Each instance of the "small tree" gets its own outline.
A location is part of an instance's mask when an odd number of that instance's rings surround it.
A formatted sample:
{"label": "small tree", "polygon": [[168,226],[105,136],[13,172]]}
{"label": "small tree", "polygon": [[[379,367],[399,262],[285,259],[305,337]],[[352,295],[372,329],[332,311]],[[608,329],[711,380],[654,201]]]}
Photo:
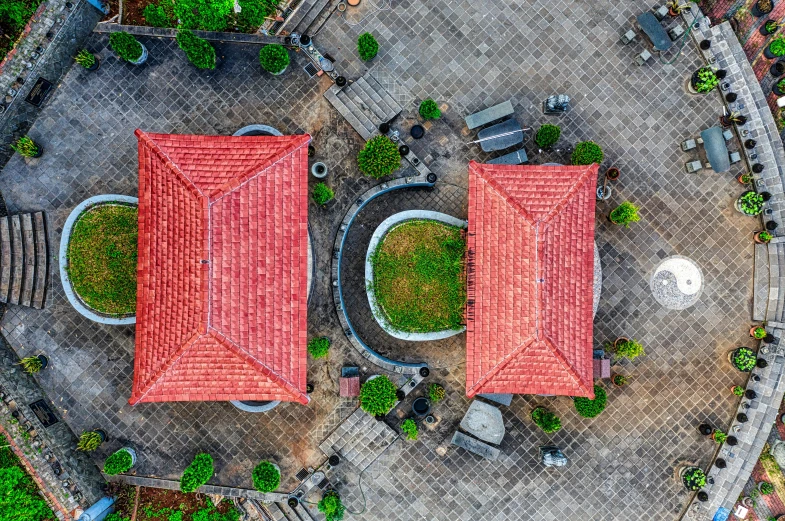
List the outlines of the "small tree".
{"label": "small tree", "polygon": [[391,409],[396,401],[396,387],[386,375],[383,375],[367,381],[361,386],[360,395],[360,405],[363,410],[374,416],[379,416],[386,415]]}
{"label": "small tree", "polygon": [[386,135],[379,135],[368,141],[362,150],[358,153],[358,164],[360,171],[367,175],[378,179],[387,175],[391,174],[401,166],[401,158],[397,147]]}
{"label": "small tree", "polygon": [[417,440],[418,433],[418,429],[417,425],[415,421],[411,419],[407,419],[402,422],[401,427],[402,432],[407,435],[407,440]]}
{"label": "small tree", "polygon": [[614,224],[621,225],[628,227],[630,223],[639,221],[640,217],[638,213],[639,208],[629,201],[625,201],[610,213],[610,219]]}
{"label": "small tree", "polygon": [[260,50],[259,59],[261,66],[267,71],[275,75],[280,74],[287,68],[290,62],[289,55],[285,47],[279,44],[267,44]]}
{"label": "small tree", "polygon": [[771,483],[766,481],[763,481],[759,483],[759,489],[761,494],[764,495],[769,495],[773,493],[774,491],[774,487]]}
{"label": "small tree", "polygon": [[122,32],[111,33],[109,41],[111,49],[121,58],[127,61],[133,62],[138,60],[142,56],[143,52],[142,46],[130,33],[120,31]]}
{"label": "small tree", "polygon": [[331,344],[329,339],[325,337],[321,337],[317,338],[313,338],[308,342],[307,347],[308,352],[314,359],[318,359],[322,358],[327,357],[329,353],[329,349]]}
{"label": "small tree", "polygon": [[182,29],[178,31],[176,38],[178,45],[185,53],[189,61],[199,69],[215,69],[216,65],[216,57],[215,50],[211,44],[206,40],[198,37],[191,31],[187,29]]}
{"label": "small tree", "polygon": [[604,156],[603,152],[600,146],[591,141],[577,143],[573,152],[571,160],[573,165],[582,165],[601,164],[603,160]]}
{"label": "small tree", "polygon": [[531,417],[534,423],[543,430],[547,434],[555,433],[561,429],[561,423],[560,418],[548,410],[544,407],[537,407],[531,412]]}
{"label": "small tree", "polygon": [[133,458],[130,452],[125,449],[120,449],[107,458],[104,465],[104,472],[108,475],[114,475],[126,472],[133,466]]}
{"label": "small tree", "polygon": [[619,358],[624,357],[628,358],[629,360],[633,360],[637,357],[645,354],[642,344],[634,340],[621,340],[615,347],[615,353]]}
{"label": "small tree", "polygon": [[320,182],[314,186],[312,195],[313,199],[317,204],[321,205],[325,204],[334,198],[334,191],[324,183]]}
{"label": "small tree", "polygon": [[86,431],[81,434],[77,444],[77,450],[86,452],[90,452],[96,450],[100,446],[103,441],[102,437],[98,432],[94,431]]}
{"label": "small tree", "polygon": [[198,453],[190,465],[185,470],[180,480],[180,490],[185,493],[189,493],[193,492],[203,485],[207,483],[214,473],[213,458],[208,453]]}
{"label": "small tree", "polygon": [[330,490],[325,492],[322,499],[317,506],[318,510],[324,514],[327,521],[342,521],[345,512],[345,508],[342,503],[339,495],[335,490]]}
{"label": "small tree", "polygon": [[555,144],[559,139],[561,131],[559,126],[548,124],[544,124],[539,128],[535,137],[535,141],[539,147],[546,148]]}
{"label": "small tree", "polygon": [[378,54],[379,44],[371,33],[367,32],[360,35],[357,42],[358,54],[363,61],[367,61],[372,59]]}
{"label": "small tree", "polygon": [[419,113],[422,118],[426,120],[437,119],[441,117],[441,113],[439,108],[437,104],[434,100],[429,98],[423,101],[422,102],[419,107]]}
{"label": "small tree", "polygon": [[261,461],[254,469],[252,474],[254,487],[259,491],[264,493],[271,492],[277,489],[280,484],[280,472],[277,467],[268,461]]}

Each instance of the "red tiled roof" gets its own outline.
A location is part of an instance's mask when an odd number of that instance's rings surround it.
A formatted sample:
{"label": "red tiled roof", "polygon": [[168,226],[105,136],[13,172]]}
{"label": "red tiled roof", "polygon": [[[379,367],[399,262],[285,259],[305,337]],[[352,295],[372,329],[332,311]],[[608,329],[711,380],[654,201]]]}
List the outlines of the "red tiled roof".
{"label": "red tiled roof", "polygon": [[307,151],[309,135],[240,137],[152,134],[137,130],[139,161],[139,226],[137,284],[136,341],[133,388],[129,403],[168,401],[251,400],[309,401],[306,388],[307,238]]}
{"label": "red tiled roof", "polygon": [[593,397],[592,333],[593,269],[595,191],[598,166],[527,166],[489,165],[472,162],[469,166],[469,207],[468,214],[469,290],[467,312],[467,396],[490,393],[545,394]]}

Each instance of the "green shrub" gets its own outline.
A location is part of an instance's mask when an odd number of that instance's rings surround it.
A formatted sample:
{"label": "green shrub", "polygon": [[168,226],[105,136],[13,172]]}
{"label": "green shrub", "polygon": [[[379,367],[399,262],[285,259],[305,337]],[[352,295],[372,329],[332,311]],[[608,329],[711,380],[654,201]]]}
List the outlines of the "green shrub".
{"label": "green shrub", "polygon": [[763,197],[759,194],[753,191],[747,191],[740,196],[738,200],[738,204],[742,212],[752,216],[760,214],[763,209]]}
{"label": "green shrub", "polygon": [[600,146],[591,141],[577,143],[572,155],[571,161],[573,165],[590,165],[595,163],[600,164],[602,163],[604,156],[603,152]]}
{"label": "green shrub", "polygon": [[274,15],[276,11],[276,7],[279,3],[278,0],[239,0],[241,11],[237,15],[237,24],[241,31],[246,32],[256,32],[263,24],[266,17]]}
{"label": "green shrub", "polygon": [[637,212],[639,208],[629,201],[625,201],[610,213],[610,218],[613,223],[627,227],[633,222],[637,222],[641,219]]}
{"label": "green shrub", "polygon": [[271,492],[277,489],[280,484],[280,471],[273,464],[268,461],[262,461],[253,469],[253,483],[255,488],[259,491],[264,493]]}
{"label": "green shrub", "polygon": [[216,65],[216,55],[215,50],[207,40],[198,37],[191,31],[187,29],[183,29],[178,31],[176,38],[178,45],[185,53],[189,61],[199,69],[215,69]]}
{"label": "green shrub", "polygon": [[407,419],[402,422],[401,427],[402,432],[407,435],[407,440],[417,440],[418,433],[418,429],[417,425],[415,421],[411,419]]}
{"label": "green shrub", "polygon": [[104,465],[104,472],[108,475],[114,475],[126,472],[132,467],[133,463],[132,455],[125,449],[120,449],[107,458]]}
{"label": "green shrub", "polygon": [[422,102],[419,107],[419,113],[422,118],[426,120],[437,119],[441,117],[441,113],[439,108],[437,104],[434,100],[429,98],[423,101]]}
{"label": "green shrub", "polygon": [[755,367],[757,358],[754,352],[750,349],[746,347],[740,347],[733,352],[731,356],[731,362],[737,369],[743,372],[749,372]]}
{"label": "green shrub", "polygon": [[18,466],[10,466],[6,468],[0,468],[0,518],[4,520],[33,521],[47,521],[56,519],[54,514],[44,498],[40,493],[34,481]]}
{"label": "green shrub", "polygon": [[167,5],[168,9],[164,7],[164,4],[148,4],[143,11],[143,15],[147,24],[154,27],[168,28],[173,26],[172,17],[174,5],[170,4]]}
{"label": "green shrub", "polygon": [[184,29],[194,29],[210,31],[222,31],[227,28],[229,17],[233,14],[234,0],[177,0],[174,9],[175,18],[180,20],[180,27]]}
{"label": "green shrub", "polygon": [[342,503],[340,497],[337,492],[333,490],[330,490],[324,493],[322,500],[320,500],[317,506],[318,510],[324,514],[327,521],[342,521],[345,512],[345,508]]}
{"label": "green shrub", "polygon": [[682,479],[685,486],[690,490],[694,491],[698,490],[706,485],[706,475],[700,468],[694,467],[690,467],[684,472]]}
{"label": "green shrub", "polygon": [[761,231],[758,235],[759,240],[760,240],[765,243],[771,241],[773,237],[771,234],[766,231]]}
{"label": "green shrub", "polygon": [[535,141],[540,148],[545,148],[550,147],[558,141],[561,131],[559,126],[548,124],[543,124],[538,130],[535,136]]}
{"label": "green shrub", "polygon": [[39,152],[39,148],[35,142],[27,136],[22,136],[13,144],[11,144],[11,148],[21,155],[25,157],[32,157],[36,156]]}
{"label": "green shrub", "polygon": [[737,396],[743,396],[745,391],[743,387],[737,385],[732,387],[732,393]]}
{"label": "green shrub", "polygon": [[368,141],[358,155],[358,164],[360,171],[367,175],[377,179],[391,174],[401,166],[401,158],[397,147],[387,136],[379,135]]}
{"label": "green shrub", "polygon": [[577,411],[582,417],[589,418],[593,418],[600,414],[606,407],[607,397],[605,390],[601,387],[597,385],[594,385],[595,398],[592,400],[586,397],[574,397],[574,405]]}
{"label": "green shrub", "polygon": [[382,416],[387,414],[392,408],[396,402],[396,387],[387,376],[383,375],[367,381],[361,386],[360,395],[360,405],[363,410],[374,416]]}
{"label": "green shrub", "polygon": [[285,47],[279,44],[269,44],[261,48],[259,55],[259,60],[262,67],[267,71],[273,74],[280,74],[287,68],[290,62],[289,54]]}
{"label": "green shrub", "polygon": [[767,20],[764,25],[765,29],[768,33],[772,33],[777,30],[778,24],[775,20],[771,20]]}
{"label": "green shrub", "polygon": [[614,348],[615,354],[619,357],[625,357],[632,361],[637,357],[645,354],[643,346],[637,341],[628,339],[620,341]]}
{"label": "green shrub", "polygon": [[713,433],[712,437],[715,442],[719,444],[721,444],[725,442],[727,438],[727,434],[722,431],[716,429]]}
{"label": "green shrub", "polygon": [[77,446],[77,450],[86,452],[90,452],[95,450],[101,445],[102,441],[101,435],[95,431],[87,431],[82,433],[78,441]]}
{"label": "green shrub", "polygon": [[439,384],[435,383],[430,383],[428,390],[428,394],[430,399],[434,404],[440,402],[445,398],[446,394],[444,387]]}
{"label": "green shrub", "polygon": [[43,365],[41,359],[37,356],[33,357],[26,357],[20,360],[20,364],[26,373],[31,374],[37,373],[41,370]]}
{"label": "green shrub", "polygon": [[180,480],[180,490],[185,493],[193,492],[203,485],[207,483],[212,476],[214,471],[213,463],[213,459],[208,453],[198,453],[190,465],[185,470]]}
{"label": "green shrub", "polygon": [[357,44],[358,51],[360,58],[364,61],[370,60],[377,55],[379,48],[378,43],[371,33],[367,32],[359,36]]}
{"label": "green shrub", "polygon": [[765,338],[766,334],[766,332],[765,328],[761,327],[756,327],[753,331],[753,336],[754,338],[759,340]]}
{"label": "green shrub", "polygon": [[143,55],[143,49],[141,44],[130,34],[126,32],[114,32],[116,33],[111,33],[109,41],[111,49],[122,59],[132,62],[137,60]]}
{"label": "green shrub", "polygon": [[758,484],[759,486],[760,493],[763,495],[768,495],[773,493],[774,491],[774,487],[771,483],[766,481],[763,481]]}
{"label": "green shrub", "polygon": [[75,57],[75,61],[80,65],[87,69],[94,66],[96,62],[95,55],[91,53],[85,49],[81,49]]}
{"label": "green shrub", "polygon": [[330,188],[324,183],[320,182],[314,186],[312,195],[313,199],[317,204],[321,205],[325,204],[334,198],[334,191]]}
{"label": "green shrub", "polygon": [[719,79],[717,78],[714,70],[709,67],[702,67],[696,71],[697,77],[693,83],[694,89],[699,93],[707,93],[716,88],[719,83]]}
{"label": "green shrub", "polygon": [[2,0],[0,3],[0,27],[3,31],[0,34],[0,62],[5,56],[14,46],[26,25],[37,9],[42,0]]}
{"label": "green shrub", "polygon": [[331,344],[329,339],[325,337],[320,337],[318,338],[314,338],[309,341],[307,345],[307,349],[309,353],[314,359],[318,359],[322,358],[327,357],[329,353],[329,349]]}
{"label": "green shrub", "polygon": [[546,433],[549,434],[554,433],[560,430],[562,426],[561,423],[560,418],[550,411],[543,407],[537,407],[531,412],[531,417],[534,423]]}
{"label": "green shrub", "polygon": [[622,375],[615,375],[612,380],[615,385],[620,386],[626,385],[628,382],[628,378]]}
{"label": "green shrub", "polygon": [[771,53],[775,56],[779,57],[785,55],[785,37],[780,36],[773,39],[770,44],[769,49]]}

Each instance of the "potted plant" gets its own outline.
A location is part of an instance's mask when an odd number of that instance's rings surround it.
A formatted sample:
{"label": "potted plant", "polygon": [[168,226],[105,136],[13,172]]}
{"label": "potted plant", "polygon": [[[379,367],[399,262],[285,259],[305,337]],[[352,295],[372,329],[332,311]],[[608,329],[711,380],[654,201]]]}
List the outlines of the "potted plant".
{"label": "potted plant", "polygon": [[378,54],[379,44],[371,33],[365,32],[359,36],[357,44],[358,53],[362,61],[368,61],[374,58]]}
{"label": "potted plant", "polygon": [[37,373],[44,369],[48,366],[48,358],[44,355],[38,355],[31,357],[26,357],[21,359],[19,365],[21,365],[25,372],[32,375]]}
{"label": "potted plant", "polygon": [[432,99],[429,98],[423,101],[422,101],[419,107],[419,113],[422,118],[426,120],[439,119],[441,116],[441,112],[436,102]]}
{"label": "potted plant", "polygon": [[562,426],[561,423],[560,418],[544,407],[539,406],[532,410],[531,415],[533,422],[547,434],[551,434],[560,430]]}
{"label": "potted plant", "polygon": [[722,431],[718,430],[715,430],[712,435],[713,440],[717,443],[721,444],[725,442],[727,438],[727,434]]}
{"label": "potted plant", "polygon": [[135,450],[129,447],[124,447],[114,453],[107,458],[105,462],[103,472],[110,476],[124,473],[131,469],[135,464],[137,460]]}
{"label": "potted plant", "polygon": [[628,228],[630,223],[639,221],[640,217],[638,213],[639,207],[628,201],[622,203],[609,214],[610,221],[618,225],[622,225]]}
{"label": "potted plant", "polygon": [[714,430],[709,424],[708,424],[703,423],[698,426],[698,429],[701,435],[707,436],[712,434]]}
{"label": "potted plant", "polygon": [[106,437],[105,433],[99,429],[95,429],[95,430],[83,432],[80,436],[77,445],[77,450],[86,452],[90,452],[95,450],[105,441]]}
{"label": "potted plant", "polygon": [[604,389],[598,385],[594,385],[595,398],[593,400],[586,397],[575,397],[573,398],[576,411],[584,418],[593,418],[600,414],[605,408],[607,401],[607,395]]}
{"label": "potted plant", "polygon": [[319,502],[317,506],[318,510],[324,514],[327,521],[342,521],[345,512],[345,508],[342,503],[339,494],[334,490],[329,490],[324,493],[323,497]]}
{"label": "potted plant", "polygon": [[211,44],[206,40],[196,36],[193,32],[187,29],[180,29],[177,33],[176,38],[177,44],[185,53],[189,61],[195,66],[200,69],[215,69],[216,65],[216,55],[215,50]]}
{"label": "potted plant", "polygon": [[358,165],[361,172],[366,175],[377,179],[391,174],[401,166],[401,157],[396,145],[386,135],[379,135],[368,141],[358,155]]}
{"label": "potted plant", "polygon": [[36,158],[41,156],[43,152],[43,148],[27,136],[19,137],[14,144],[10,144],[12,149],[24,157]]}
{"label": "potted plant", "polygon": [[397,401],[396,396],[396,387],[387,376],[383,375],[370,378],[361,386],[360,393],[360,405],[363,410],[374,416],[384,416],[390,411]]}
{"label": "potted plant", "polygon": [[318,359],[327,357],[329,353],[329,350],[331,343],[328,337],[319,337],[317,338],[313,338],[308,342],[307,347],[307,351],[314,359]]}
{"label": "potted plant", "polygon": [[744,395],[744,388],[740,386],[736,385],[735,385],[731,387],[731,390],[732,394],[739,397]]}
{"label": "potted plant", "polygon": [[330,201],[334,198],[334,193],[332,189],[328,187],[325,183],[319,183],[315,184],[313,191],[312,197],[315,202],[320,205],[324,205]]}
{"label": "potted plant", "polygon": [[757,394],[754,390],[750,389],[744,392],[744,396],[748,399],[753,400],[751,399],[756,399],[758,395]]}
{"label": "potted plant", "polygon": [[535,136],[535,143],[542,149],[550,149],[558,140],[562,131],[559,126],[550,124],[545,124],[540,126]]}
{"label": "potted plant", "polygon": [[571,161],[573,165],[582,165],[601,164],[604,157],[601,147],[592,141],[586,141],[577,144],[571,156]]}
{"label": "potted plant", "polygon": [[254,488],[259,491],[265,493],[271,492],[275,490],[279,487],[281,478],[280,469],[278,466],[268,461],[261,461],[253,470],[252,476]]}
{"label": "potted plant", "polygon": [[418,428],[416,422],[412,419],[407,419],[402,422],[401,427],[402,432],[406,435],[406,440],[417,440],[418,432]]}
{"label": "potted plant", "polygon": [[770,35],[774,33],[779,28],[779,24],[774,20],[769,19],[765,22],[762,27],[761,31],[763,35]]}
{"label": "potted plant", "polygon": [[694,72],[691,78],[690,84],[696,93],[706,93],[710,92],[718,86],[719,82],[714,70],[708,66],[704,66]]}
{"label": "potted plant", "polygon": [[148,52],[145,46],[139,42],[129,33],[120,31],[111,34],[109,41],[110,46],[115,53],[121,58],[135,65],[139,65],[145,62],[148,56]]}
{"label": "potted plant", "polygon": [[757,488],[761,495],[769,495],[773,493],[774,491],[774,487],[770,482],[764,481],[762,481],[757,484]]}
{"label": "potted plant", "polygon": [[612,377],[612,382],[614,385],[618,387],[622,387],[628,383],[629,378],[619,374],[614,374]]}
{"label": "potted plant", "polygon": [[100,64],[98,58],[94,54],[90,52],[85,49],[81,49],[75,57],[75,61],[80,65],[89,71],[94,71],[98,69]]}
{"label": "potted plant", "polygon": [[625,357],[632,361],[637,357],[645,354],[642,344],[634,340],[623,337],[619,337],[614,343],[614,352],[618,358]]}
{"label": "potted plant", "polygon": [[200,487],[208,482],[214,472],[213,458],[208,453],[198,453],[190,465],[185,470],[180,480],[180,490],[184,493],[190,493],[195,491]]}
{"label": "potted plant", "polygon": [[683,4],[679,4],[679,0],[669,0],[666,4],[668,11],[669,16],[674,17],[678,16],[684,8],[690,7],[688,3]]}
{"label": "potted plant", "polygon": [[735,201],[735,207],[739,212],[749,216],[755,216],[760,214],[763,209],[763,197],[751,190],[745,192]]}
{"label": "potted plant", "polygon": [[619,179],[620,175],[620,171],[617,167],[612,167],[607,170],[605,175],[607,179],[611,181],[615,181]]}
{"label": "potted plant", "polygon": [[747,185],[753,182],[753,175],[748,173],[743,173],[738,175],[736,179],[740,184]]}
{"label": "potted plant", "polygon": [[446,391],[443,386],[437,383],[431,383],[428,388],[428,394],[430,401],[435,404],[443,400],[446,396]]}
{"label": "potted plant", "polygon": [[680,473],[683,484],[689,490],[694,491],[698,490],[706,485],[706,475],[703,470],[697,467],[690,466],[682,469]]}
{"label": "potted plant", "polygon": [[765,15],[771,12],[773,8],[773,4],[772,0],[758,0],[754,6],[752,12],[756,17],[760,17]]}
{"label": "potted plant", "polygon": [[773,84],[772,88],[772,92],[773,92],[779,96],[785,95],[785,78],[783,78]]}
{"label": "potted plant", "polygon": [[766,337],[766,329],[760,326],[753,326],[750,330],[750,336],[755,339],[760,340]]}
{"label": "potted plant", "polygon": [[771,59],[783,56],[785,55],[785,37],[781,36],[778,36],[772,39],[768,46],[764,50],[764,54],[767,58]]}
{"label": "potted plant", "polygon": [[734,124],[738,125],[742,125],[746,124],[747,118],[736,111],[731,113],[732,114],[720,116],[720,121],[722,125],[726,127]]}
{"label": "potted plant", "polygon": [[289,54],[285,47],[279,44],[268,44],[261,48],[259,55],[259,60],[263,69],[274,75],[279,75],[284,73],[290,62]]}
{"label": "potted plant", "polygon": [[752,350],[746,347],[739,347],[729,353],[729,360],[736,369],[743,372],[750,372],[755,367],[756,361],[756,355]]}

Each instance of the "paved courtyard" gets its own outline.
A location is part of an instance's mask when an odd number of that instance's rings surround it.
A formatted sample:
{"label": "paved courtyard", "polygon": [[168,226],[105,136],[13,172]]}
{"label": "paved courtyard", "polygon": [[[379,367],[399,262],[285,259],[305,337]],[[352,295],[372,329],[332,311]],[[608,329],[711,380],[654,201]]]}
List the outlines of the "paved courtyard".
{"label": "paved courtyard", "polygon": [[[350,235],[345,266],[351,317],[365,341],[390,358],[429,362],[434,370],[429,380],[445,383],[449,398],[434,410],[441,423],[415,442],[396,441],[362,476],[366,507],[356,483],[341,483],[341,491],[355,519],[495,520],[572,518],[603,520],[676,519],[689,495],[672,477],[674,465],[685,460],[707,465],[716,447],[694,429],[703,420],[725,429],[737,404],[727,389],[744,378],[727,363],[726,351],[748,342],[753,264],[752,234],[758,221],[736,213],[732,204],[743,188],[732,178],[739,173],[686,175],[679,142],[716,123],[721,107],[718,95],[690,96],[683,90],[686,77],[701,64],[690,44],[674,65],[633,66],[640,42],[624,47],[617,42],[634,15],[650,7],[637,0],[626,4],[555,2],[424,3],[406,0],[352,28],[335,15],[315,38],[318,47],[336,57],[336,68],[352,80],[369,69],[405,107],[400,124],[407,129],[416,119],[416,102],[430,96],[449,108],[412,149],[440,178],[434,190],[407,191],[384,196],[364,209]],[[96,462],[126,443],[140,451],[138,474],[176,479],[196,451],[207,450],[217,459],[214,483],[251,488],[250,470],[259,459],[270,458],[282,466],[284,490],[292,487],[299,467],[321,463],[318,445],[354,408],[337,397],[337,378],[341,365],[360,365],[364,376],[378,372],[355,352],[343,335],[331,300],[330,251],[344,212],[372,183],[357,171],[355,158],[362,140],[320,95],[331,83],[306,76],[304,57],[295,54],[289,72],[276,78],[260,72],[257,46],[217,45],[222,62],[216,72],[198,72],[188,64],[173,41],[141,38],[151,51],[146,65],[136,68],[118,61],[106,47],[107,36],[94,34],[86,47],[101,54],[101,68],[93,75],[73,67],[29,133],[47,149],[42,159],[25,161],[16,154],[0,174],[0,184],[10,211],[46,210],[52,226],[52,244],[57,247],[65,217],[84,198],[104,193],[136,195],[137,170],[135,127],[154,132],[229,134],[248,123],[267,123],[286,133],[311,132],[319,159],[327,162],[337,199],[326,208],[310,207],[317,271],[309,312],[309,334],[330,336],[335,344],[328,362],[309,363],[309,379],[317,385],[309,407],[285,403],[266,415],[247,415],[224,403],[172,403],[129,406],[134,344],[133,327],[101,326],[82,318],[68,303],[55,273],[49,307],[41,311],[11,306],[2,321],[2,330],[20,357],[45,352],[53,363],[38,379],[73,430],[106,428],[112,441],[95,453]],[[490,463],[449,445],[449,439],[469,402],[465,397],[464,336],[418,345],[386,338],[372,320],[362,288],[361,271],[369,236],[378,223],[395,211],[424,207],[466,218],[467,161],[487,159],[463,129],[463,115],[510,98],[524,127],[550,122],[561,124],[564,145],[590,138],[603,146],[606,158],[601,171],[613,164],[622,170],[610,204],[598,202],[596,238],[603,266],[604,286],[594,329],[596,347],[623,334],[644,344],[647,356],[615,368],[633,379],[623,390],[605,384],[609,397],[607,410],[593,421],[579,418],[568,397],[516,397],[503,412],[507,431],[499,461]],[[648,282],[658,262],[671,255],[683,255],[699,263],[706,281],[699,304],[685,311],[667,311],[652,298]],[[606,221],[608,210],[625,199],[641,206],[642,221],[625,230]],[[543,434],[528,418],[534,404],[545,404],[560,415],[564,428],[553,436]],[[539,445],[552,442],[562,447],[573,464],[564,470],[545,469],[537,462]],[[364,31],[373,31],[381,45],[380,55],[367,65],[357,60],[354,41]],[[572,96],[572,111],[555,119],[541,115],[541,100],[558,92]],[[532,162],[569,161],[567,152],[539,156],[530,136],[525,143]]]}

